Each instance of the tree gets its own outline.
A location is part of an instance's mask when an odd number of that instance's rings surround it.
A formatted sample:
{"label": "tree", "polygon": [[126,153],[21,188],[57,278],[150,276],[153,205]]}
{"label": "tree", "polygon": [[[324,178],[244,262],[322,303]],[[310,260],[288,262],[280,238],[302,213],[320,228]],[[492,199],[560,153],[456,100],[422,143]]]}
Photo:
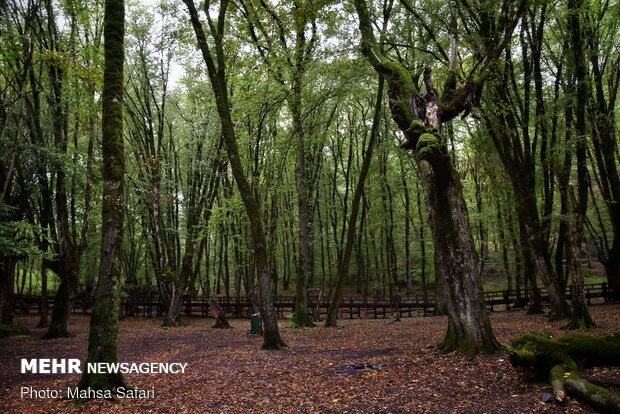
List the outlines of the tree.
{"label": "tree", "polygon": [[[602,222],[600,214],[596,205],[597,216],[601,225],[596,229],[592,223],[586,222],[589,231],[599,251],[599,257],[604,267],[612,294],[618,297],[620,293],[620,225],[620,175],[618,171],[617,132],[616,120],[618,91],[620,83],[620,58],[618,37],[620,21],[618,7],[609,7],[608,2],[588,2],[581,15],[587,29],[582,31],[585,55],[588,61],[586,69],[590,68],[588,93],[590,97],[590,103],[587,107],[591,139],[592,175],[598,191],[602,197],[610,220],[610,226]],[[593,197],[593,204],[597,201]]]}
{"label": "tree", "polygon": [[[172,29],[177,22],[173,19],[174,9],[162,3],[157,16],[146,10],[137,10],[128,33],[133,57],[129,58],[130,78],[127,99],[127,112],[131,121],[128,128],[131,148],[136,156],[134,162],[129,164],[134,192],[147,213],[145,220],[151,240],[149,254],[158,288],[165,307],[163,326],[181,326],[180,314],[187,290],[196,270],[194,263],[199,241],[199,229],[208,227],[212,209],[222,173],[226,166],[221,160],[222,139],[216,134],[210,134],[209,128],[191,128],[193,105],[192,100],[180,101],[170,90],[171,59],[180,42]],[[151,28],[156,18],[161,20],[162,30],[155,33]]]}
{"label": "tree", "polygon": [[[468,80],[458,87],[453,58],[450,73],[441,96],[434,90],[430,69],[425,69],[423,76],[427,94],[420,93],[413,82],[411,74],[398,62],[390,60],[382,51],[374,36],[370,14],[365,1],[355,0],[355,7],[358,15],[361,34],[362,53],[379,74],[386,79],[393,119],[406,137],[404,147],[413,151],[421,173],[429,221],[435,245],[435,258],[437,278],[442,288],[449,320],[447,333],[440,347],[445,351],[458,350],[466,353],[491,352],[498,348],[485,308],[477,271],[476,254],[459,176],[450,159],[441,126],[464,111],[469,111],[476,103],[476,96],[481,85],[472,80]],[[511,21],[506,28],[513,27],[517,21]]]}
{"label": "tree", "polygon": [[221,126],[221,130],[233,175],[241,196],[251,228],[255,264],[258,274],[259,293],[261,316],[264,325],[263,342],[262,349],[281,349],[286,346],[280,336],[271,291],[271,262],[259,203],[242,167],[238,149],[234,124],[232,120],[226,74],[226,58],[224,54],[223,43],[226,26],[226,15],[230,4],[228,0],[221,0],[215,21],[211,16],[210,2],[204,3],[209,29],[214,43],[215,55],[212,54],[204,29],[193,0],[184,0],[188,10],[191,23],[197,39],[197,43],[207,67],[208,76],[215,96],[218,114]]}
{"label": "tree", "polygon": [[586,306],[585,300],[583,275],[581,267],[581,255],[588,201],[588,191],[589,183],[586,152],[587,148],[586,137],[586,109],[588,102],[588,87],[586,75],[586,65],[580,20],[581,12],[584,4],[582,0],[569,0],[568,5],[569,17],[568,22],[572,55],[572,73],[577,84],[576,90],[577,94],[574,100],[576,119],[576,143],[575,147],[577,168],[577,198],[574,203],[573,224],[569,245],[569,259],[572,284],[572,301],[573,310],[569,326],[573,328],[590,328],[595,326]]}
{"label": "tree", "polygon": [[358,218],[365,182],[369,171],[373,153],[378,137],[381,120],[381,116],[384,85],[384,79],[380,77],[377,92],[377,96],[371,131],[367,149],[364,154],[361,168],[351,205],[351,211],[346,232],[346,238],[342,247],[338,260],[338,274],[335,288],[331,300],[326,319],[325,326],[334,327],[337,325],[336,319],[338,309],[342,299],[344,285],[348,278],[351,257],[356,238],[357,218]]}
{"label": "tree", "polygon": [[[102,98],[102,122],[103,180],[101,260],[95,300],[90,323],[87,363],[114,363],[118,361],[117,341],[120,298],[121,264],[121,252],[123,240],[125,159],[123,130],[124,36],[125,19],[124,0],[106,0],[104,22],[104,52],[105,56],[104,79]],[[85,370],[78,384],[79,389],[112,390],[126,385],[122,373],[91,373]]]}
{"label": "tree", "polygon": [[[488,133],[510,179],[515,198],[520,237],[520,241],[526,276],[529,280],[531,304],[528,311],[533,314],[542,312],[536,278],[540,276],[548,293],[552,306],[551,317],[559,319],[567,317],[570,312],[564,293],[565,286],[560,281],[552,266],[550,241],[545,226],[545,220],[539,212],[536,195],[536,156],[539,128],[535,128],[532,134],[530,125],[531,97],[530,90],[533,76],[537,85],[541,76],[540,65],[536,63],[541,58],[534,51],[542,41],[537,35],[542,35],[547,8],[541,7],[540,25],[534,25],[530,18],[523,18],[520,37],[522,59],[525,70],[521,90],[516,86],[517,69],[512,57],[511,47],[506,47],[505,60],[497,60],[494,64],[487,94],[490,104],[484,108],[485,115],[484,120]],[[545,162],[545,154],[550,151],[543,145],[541,152],[545,174],[549,174],[550,162]],[[552,204],[552,192],[546,191],[547,205]],[[543,98],[540,94],[536,111],[542,112],[541,105]],[[537,32],[529,35],[532,26],[536,26]],[[539,71],[532,74],[532,67],[536,67]],[[543,214],[551,215],[548,208]],[[543,143],[548,137],[543,134]],[[492,108],[503,108],[499,112]]]}
{"label": "tree", "polygon": [[[307,74],[318,46],[317,15],[327,2],[323,1],[305,1],[299,0],[291,3],[284,13],[278,13],[279,8],[262,0],[256,7],[252,1],[242,2],[244,14],[247,20],[251,39],[268,71],[275,81],[286,90],[286,102],[291,115],[292,129],[291,133],[294,138],[296,147],[296,157],[295,174],[297,189],[297,204],[299,236],[298,254],[299,258],[296,270],[295,293],[295,307],[292,318],[293,325],[299,327],[309,327],[314,326],[308,314],[308,285],[314,274],[313,252],[314,240],[313,217],[313,199],[316,194],[317,186],[315,170],[319,161],[321,146],[314,143],[310,135],[311,128],[307,120],[306,108],[316,104],[309,101],[306,90],[313,86],[307,80]],[[270,24],[277,30],[274,34],[265,29]],[[261,20],[263,14],[268,23]]]}
{"label": "tree", "polygon": [[[0,299],[0,324],[11,325],[13,320],[15,274],[17,262],[24,256],[24,243],[19,230],[24,221],[27,211],[27,202],[29,195],[16,177],[19,175],[21,154],[24,149],[22,138],[25,113],[25,91],[33,57],[33,47],[31,39],[31,29],[35,14],[34,7],[28,6],[26,11],[16,6],[4,4],[0,6],[0,50],[4,61],[0,68],[0,84],[2,88],[0,94]],[[22,13],[24,17],[23,24],[20,19]]]}
{"label": "tree", "polygon": [[[43,89],[38,83],[43,81],[32,72],[29,77],[33,95],[28,99],[30,135],[33,145],[48,146],[48,157],[43,150],[37,160],[40,164],[35,169],[37,178],[41,181],[40,195],[41,201],[40,223],[44,229],[50,228],[53,241],[49,244],[54,255],[53,259],[44,260],[43,266],[54,271],[61,281],[55,296],[53,312],[48,331],[43,338],[72,337],[68,328],[71,300],[78,286],[81,257],[87,245],[90,228],[93,186],[92,180],[93,172],[92,166],[94,134],[93,117],[85,121],[90,129],[86,168],[87,174],[83,194],[83,209],[76,208],[78,193],[75,172],[81,168],[78,158],[78,138],[83,121],[81,114],[76,91],[82,87],[88,92],[86,109],[94,103],[95,89],[94,82],[86,75],[82,86],[78,80],[84,73],[76,56],[78,23],[74,4],[69,4],[64,12],[70,22],[67,40],[58,26],[57,19],[63,16],[61,11],[56,11],[53,1],[45,1],[38,6],[37,32],[40,51],[49,56],[38,70],[47,72],[47,107],[50,117],[51,131],[43,127],[45,123],[43,103],[39,96]],[[48,249],[48,243],[41,239],[40,248]],[[96,37],[89,47],[98,45]],[[53,191],[50,181],[54,181]],[[73,153],[69,153],[72,145]],[[53,203],[54,209],[49,211]],[[51,136],[49,140],[44,137]]]}

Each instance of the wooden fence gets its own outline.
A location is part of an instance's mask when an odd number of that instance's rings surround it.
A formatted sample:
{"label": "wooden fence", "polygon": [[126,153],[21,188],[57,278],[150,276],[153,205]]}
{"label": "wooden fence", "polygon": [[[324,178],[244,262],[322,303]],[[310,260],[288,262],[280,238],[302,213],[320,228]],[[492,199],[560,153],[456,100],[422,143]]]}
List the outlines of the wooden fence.
{"label": "wooden fence", "polygon": [[[342,319],[371,318],[391,318],[397,315],[403,317],[433,315],[437,303],[434,297],[426,298],[420,294],[391,299],[379,298],[347,297],[340,302],[338,317]],[[143,295],[122,303],[122,314],[126,316],[149,317],[162,317],[166,307],[158,294]],[[527,291],[493,291],[484,293],[486,306],[489,311],[506,310],[523,308],[530,302]],[[237,298],[215,297],[215,299],[230,318],[247,318],[255,311],[252,303],[245,297]],[[605,282],[584,285],[585,296],[588,304],[603,303],[619,299],[608,288]],[[208,317],[212,314],[206,297],[186,295],[183,313],[187,316]],[[32,312],[40,312],[42,306],[41,295],[14,295],[15,310],[27,313]],[[275,296],[274,305],[279,318],[284,318],[294,310],[294,296]],[[313,318],[322,318],[326,315],[329,304],[327,299],[320,300],[315,296],[309,296],[309,310]],[[72,312],[88,314],[92,308],[93,300],[85,296],[76,296],[72,302]],[[548,304],[548,297],[544,289],[540,291],[543,304]],[[49,306],[53,308],[53,300],[49,300]],[[570,287],[567,291],[567,297],[570,298]]]}

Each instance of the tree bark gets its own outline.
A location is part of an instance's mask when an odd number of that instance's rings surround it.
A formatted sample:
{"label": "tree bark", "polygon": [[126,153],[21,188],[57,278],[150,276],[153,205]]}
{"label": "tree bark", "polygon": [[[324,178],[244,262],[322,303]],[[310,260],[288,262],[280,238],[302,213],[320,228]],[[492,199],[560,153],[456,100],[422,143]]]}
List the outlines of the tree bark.
{"label": "tree bark", "polygon": [[65,338],[74,336],[69,330],[69,322],[71,310],[71,297],[77,286],[77,274],[75,270],[71,268],[75,264],[69,259],[65,259],[57,266],[62,270],[57,274],[62,275],[54,300],[54,305],[52,315],[47,333],[41,339]]}
{"label": "tree bark", "polygon": [[[54,262],[51,267],[61,280],[60,285],[56,293],[49,330],[42,338],[70,337],[69,327],[70,307],[73,293],[77,287],[78,283],[81,256],[85,248],[90,210],[90,182],[87,183],[81,241],[77,240],[76,217],[70,214],[68,209],[69,201],[74,202],[68,189],[66,166],[58,159],[54,164],[56,182],[55,201],[57,236]],[[68,117],[65,100],[63,96],[64,89],[65,70],[60,63],[50,62],[47,67],[48,75],[52,90],[49,99],[52,116],[54,147],[61,154],[68,154]],[[63,53],[57,25],[53,3],[49,0],[45,4],[47,16],[47,29],[45,46],[50,53]],[[72,34],[76,30],[73,24],[71,28]]]}
{"label": "tree bark", "polygon": [[[516,201],[517,214],[521,233],[521,243],[530,245],[521,247],[528,249],[532,260],[529,273],[526,269],[527,275],[532,278],[537,277],[541,278],[547,290],[552,307],[551,314],[552,319],[560,319],[565,318],[570,314],[564,291],[561,286],[551,264],[548,240],[545,239],[538,212],[535,185],[536,176],[529,136],[523,136],[523,145],[521,142],[520,129],[515,111],[509,100],[503,84],[503,80],[498,79],[494,82],[501,82],[492,89],[499,106],[510,108],[506,111],[497,113],[487,112],[487,128],[506,171],[510,178]],[[528,256],[525,260],[528,266]]]}
{"label": "tree bark", "polygon": [[[603,56],[614,56],[615,42],[605,37],[606,35],[600,22],[605,20],[607,13],[612,13],[611,9],[605,8],[597,18],[596,25],[583,33],[589,35],[584,39],[584,44],[588,53],[589,66],[591,70],[591,103],[587,108],[591,121],[590,133],[592,140],[592,151],[598,172],[598,184],[605,201],[613,233],[613,239],[610,246],[605,242],[599,254],[605,269],[611,295],[620,300],[620,202],[620,174],[618,170],[618,162],[616,116],[618,85],[620,78],[620,73],[617,57],[613,64],[601,64]],[[600,12],[593,10],[584,10],[593,14]]]}
{"label": "tree bark", "polygon": [[271,272],[269,254],[267,250],[267,243],[258,201],[242,167],[229,102],[223,41],[226,21],[226,14],[229,3],[227,0],[221,0],[217,19],[214,23],[210,17],[210,11],[206,10],[213,39],[216,53],[212,55],[205,33],[193,0],[184,0],[188,10],[197,41],[207,67],[208,74],[216,100],[216,104],[224,141],[233,175],[243,202],[250,223],[254,254],[254,258],[259,280],[259,302],[264,329],[262,349],[281,349],[287,346],[279,335],[278,324],[270,288],[271,282]]}
{"label": "tree bark", "polygon": [[[106,0],[104,20],[104,86],[102,96],[102,147],[103,161],[102,176],[103,180],[101,257],[98,281],[90,324],[87,363],[114,363],[118,361],[117,341],[120,298],[121,256],[123,238],[124,202],[124,181],[125,165],[123,127],[124,31],[125,14],[124,9],[124,0]],[[85,370],[78,384],[79,389],[112,390],[126,385],[122,373],[90,373]]]}
{"label": "tree bark", "polygon": [[216,322],[212,327],[218,329],[232,329],[232,327],[226,319],[225,314],[223,310],[216,301],[212,298],[208,298],[209,307],[210,307],[214,315]]}
{"label": "tree bark", "polygon": [[312,181],[308,175],[308,158],[307,150],[309,146],[306,137],[305,128],[302,118],[302,87],[304,80],[305,71],[313,45],[312,39],[308,46],[305,35],[307,17],[304,10],[297,8],[294,18],[296,39],[295,52],[295,59],[296,65],[292,67],[292,92],[288,101],[288,105],[292,112],[294,133],[297,143],[297,156],[296,173],[298,197],[299,231],[299,262],[295,290],[295,307],[292,321],[295,326],[302,327],[314,327],[308,312],[308,300],[307,296],[308,282],[312,277],[313,270],[311,248],[313,240],[311,226],[311,210],[310,200],[313,189]]}
{"label": "tree bark", "polygon": [[459,177],[448,154],[444,138],[439,132],[443,123],[465,111],[469,111],[476,102],[476,89],[480,86],[467,82],[456,88],[456,74],[452,71],[444,89],[444,94],[440,100],[433,87],[430,70],[425,70],[424,81],[427,93],[423,95],[418,92],[407,70],[399,64],[388,60],[382,53],[374,36],[369,12],[364,0],[356,0],[355,5],[360,21],[360,30],[362,34],[362,51],[375,70],[387,81],[392,117],[407,139],[403,147],[413,151],[421,174],[429,223],[435,244],[435,258],[437,278],[443,288],[447,304],[448,322],[447,333],[440,347],[446,351],[458,350],[465,353],[492,352],[498,349],[499,345],[494,336],[485,308],[477,270],[477,257]]}
{"label": "tree bark", "polygon": [[572,283],[572,301],[573,312],[568,327],[577,329],[590,328],[595,326],[587,308],[585,301],[583,276],[581,262],[581,256],[583,240],[583,230],[587,212],[589,182],[588,184],[586,129],[586,111],[588,95],[588,86],[586,76],[586,68],[583,50],[582,33],[580,20],[583,4],[582,0],[568,0],[569,19],[568,20],[574,64],[573,70],[577,87],[577,94],[574,101],[576,117],[576,146],[577,178],[578,184],[576,202],[574,203],[573,224],[570,240],[569,256],[570,262],[570,271]]}
{"label": "tree bark", "polygon": [[16,261],[14,257],[9,256],[0,258],[0,306],[1,318],[0,323],[4,325],[12,325],[13,321],[14,295],[14,287],[15,275]]}

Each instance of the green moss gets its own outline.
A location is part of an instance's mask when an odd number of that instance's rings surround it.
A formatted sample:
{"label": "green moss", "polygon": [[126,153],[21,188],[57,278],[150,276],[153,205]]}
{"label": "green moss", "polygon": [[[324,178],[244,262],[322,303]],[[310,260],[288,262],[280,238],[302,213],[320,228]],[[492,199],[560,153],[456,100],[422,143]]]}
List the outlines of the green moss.
{"label": "green moss", "polygon": [[566,349],[575,359],[587,359],[591,364],[598,365],[608,365],[606,364],[620,365],[620,335],[616,334],[610,334],[602,336],[594,336],[571,334],[557,337],[554,342]]}
{"label": "green moss", "polygon": [[485,336],[481,344],[477,341],[473,331],[467,329],[461,339],[457,334],[456,329],[453,323],[449,323],[448,329],[444,338],[437,348],[444,352],[451,352],[455,351],[464,355],[475,355],[481,352],[490,353],[497,351],[498,345],[494,338],[490,329],[490,322],[487,327],[485,322]]}
{"label": "green moss", "polygon": [[294,328],[301,328],[314,327],[316,326],[312,321],[308,313],[300,309],[296,309],[292,316],[291,321],[291,326]]}
{"label": "green moss", "polygon": [[451,352],[456,350],[457,344],[457,336],[455,328],[452,322],[449,322],[447,330],[443,340],[439,345],[438,348],[444,352]]}
{"label": "green moss", "polygon": [[504,349],[504,346],[498,343],[494,336],[491,323],[488,315],[485,315],[484,324],[484,336],[483,341],[482,351],[486,353],[493,353],[500,349]]}
{"label": "green moss", "polygon": [[464,342],[460,344],[457,350],[460,353],[466,355],[473,355],[478,354],[481,350],[480,345],[476,342],[471,334],[467,334]]}
{"label": "green moss", "polygon": [[409,128],[408,128],[407,132],[415,132],[413,133],[419,132],[420,136],[423,133],[427,132],[426,126],[420,121],[416,119],[411,122],[411,124]]}
{"label": "green moss", "polygon": [[457,77],[455,72],[454,71],[450,71],[448,75],[444,84],[443,91],[444,96],[448,91],[452,91],[456,89],[457,81]]}
{"label": "green moss", "polygon": [[423,133],[419,138],[416,147],[416,152],[419,159],[426,159],[430,161],[436,158],[442,157],[444,155],[445,147],[438,136],[430,133]]}
{"label": "green moss", "polygon": [[[382,61],[382,73],[386,78],[390,93],[390,107],[394,116],[397,118],[404,120],[408,123],[416,117],[412,110],[410,103],[411,98],[415,95],[417,91],[410,75],[404,67],[399,63],[390,61],[385,58]],[[403,128],[403,124],[399,123],[399,127]]]}
{"label": "green moss", "polygon": [[569,376],[566,380],[566,386],[571,393],[585,400],[601,412],[614,413],[620,413],[620,396],[612,392],[607,389],[591,383],[578,377]]}
{"label": "green moss", "polygon": [[399,63],[391,61],[387,59],[383,59],[382,63],[387,73],[388,79],[388,83],[391,85],[397,85],[402,94],[401,96],[408,101],[416,92],[416,89],[410,75],[404,67]]}

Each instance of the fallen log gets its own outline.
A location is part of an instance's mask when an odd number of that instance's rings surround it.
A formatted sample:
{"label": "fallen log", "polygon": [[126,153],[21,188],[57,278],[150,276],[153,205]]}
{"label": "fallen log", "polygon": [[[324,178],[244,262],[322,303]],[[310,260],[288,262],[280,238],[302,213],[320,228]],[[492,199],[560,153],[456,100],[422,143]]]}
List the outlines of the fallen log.
{"label": "fallen log", "polygon": [[581,371],[582,367],[603,366],[620,366],[620,334],[612,334],[601,336],[592,336],[573,334],[568,334],[555,337],[550,337],[538,334],[527,333],[518,337],[513,341],[510,359],[512,365],[531,368],[542,378],[548,378],[553,389],[554,399],[560,403],[565,400],[567,393],[588,403],[599,411],[611,413],[620,413],[620,396],[605,388],[594,384],[582,377]]}

